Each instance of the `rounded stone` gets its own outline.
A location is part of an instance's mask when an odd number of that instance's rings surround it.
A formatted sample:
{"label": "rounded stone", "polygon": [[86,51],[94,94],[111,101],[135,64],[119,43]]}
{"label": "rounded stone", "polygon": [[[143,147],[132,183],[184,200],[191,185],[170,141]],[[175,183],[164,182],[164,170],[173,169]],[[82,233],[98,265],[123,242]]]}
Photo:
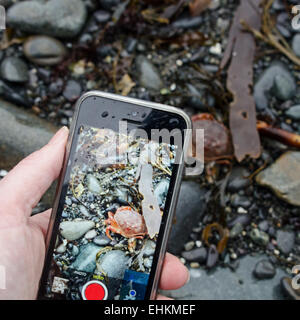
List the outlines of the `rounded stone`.
{"label": "rounded stone", "polygon": [[262,260],[257,263],[253,272],[254,276],[258,279],[269,279],[274,277],[276,273],[276,270],[272,263],[268,260],[264,259],[265,260]]}
{"label": "rounded stone", "polygon": [[28,38],[24,44],[23,49],[24,53],[28,60],[39,65],[49,66],[58,64],[63,60],[66,55],[67,51],[64,45],[59,40],[46,36],[33,36]]}
{"label": "rounded stone", "polygon": [[3,79],[13,82],[22,83],[28,81],[29,77],[28,72],[28,68],[25,62],[19,58],[15,57],[8,57],[3,60],[3,61],[1,65],[1,75]]}

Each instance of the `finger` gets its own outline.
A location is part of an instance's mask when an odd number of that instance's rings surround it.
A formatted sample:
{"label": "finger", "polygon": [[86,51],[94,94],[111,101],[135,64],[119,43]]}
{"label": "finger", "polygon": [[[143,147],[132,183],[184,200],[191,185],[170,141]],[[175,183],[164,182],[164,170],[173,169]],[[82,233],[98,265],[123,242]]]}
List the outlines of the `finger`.
{"label": "finger", "polygon": [[187,283],[189,279],[189,272],[187,268],[182,264],[178,258],[168,253],[167,253],[164,261],[160,282],[160,289],[167,290],[172,290],[177,289],[181,287]]}
{"label": "finger", "polygon": [[37,225],[38,228],[40,228],[44,235],[45,237],[47,232],[52,209],[48,209],[48,210],[42,213],[37,214],[29,218],[29,221],[34,224]]}
{"label": "finger", "polygon": [[68,132],[68,128],[62,127],[46,146],[30,155],[23,160],[2,179],[0,183],[1,192],[0,195],[0,201],[3,208],[14,208],[13,213],[24,216],[24,213],[29,216],[33,207],[37,204],[42,196],[52,183],[59,175],[63,162]]}
{"label": "finger", "polygon": [[156,301],[157,300],[174,300],[170,298],[159,294],[158,293]]}

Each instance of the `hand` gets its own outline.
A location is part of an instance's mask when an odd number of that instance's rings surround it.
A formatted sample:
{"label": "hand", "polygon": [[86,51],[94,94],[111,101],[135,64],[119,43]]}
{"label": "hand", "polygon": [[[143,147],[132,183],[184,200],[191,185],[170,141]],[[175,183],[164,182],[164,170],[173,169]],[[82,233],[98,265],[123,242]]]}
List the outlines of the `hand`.
{"label": "hand", "polygon": [[[45,237],[48,226],[51,209],[45,212],[31,217],[32,209],[37,205],[43,195],[50,186],[54,180],[58,177],[62,167],[68,133],[68,129],[65,126],[56,133],[47,145],[40,150],[32,154],[23,160],[0,181],[0,268],[5,270],[6,280],[6,289],[0,289],[0,299],[35,299],[43,266],[45,254]],[[188,281],[189,275],[187,270],[181,262],[174,256],[167,254],[164,263],[160,284],[160,288],[165,290],[176,289],[182,286]],[[158,296],[158,299],[167,299],[166,297]]]}

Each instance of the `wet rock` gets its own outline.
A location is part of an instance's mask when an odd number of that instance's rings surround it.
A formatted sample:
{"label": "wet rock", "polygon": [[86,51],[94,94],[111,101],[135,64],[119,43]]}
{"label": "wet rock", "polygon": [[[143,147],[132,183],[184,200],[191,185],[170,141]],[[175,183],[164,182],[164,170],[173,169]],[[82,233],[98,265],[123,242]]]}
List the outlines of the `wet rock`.
{"label": "wet rock", "polygon": [[73,256],[77,256],[79,253],[79,248],[78,247],[74,245],[72,248],[72,254]]}
{"label": "wet rock", "polygon": [[291,279],[288,277],[283,277],[281,280],[281,288],[285,296],[286,296],[291,299],[296,300],[300,300],[300,289],[295,290],[292,285],[292,279]]}
{"label": "wet rock", "polygon": [[230,238],[235,238],[243,231],[244,227],[241,223],[236,223],[230,231]]}
{"label": "wet rock", "polygon": [[230,192],[236,192],[245,188],[251,184],[251,183],[250,179],[247,179],[247,178],[250,174],[246,168],[241,167],[237,166],[238,167],[234,167],[230,175],[227,187],[227,190]]}
{"label": "wet rock", "polygon": [[[193,228],[197,225],[203,215],[206,206],[205,197],[205,191],[199,185],[199,184],[193,181],[183,181],[181,187],[177,206],[175,216],[176,214],[176,223],[173,224],[168,244],[168,249],[171,253],[176,254],[180,254],[183,249],[184,245],[188,240]],[[184,226],[184,231],[182,227],[182,226]]]}
{"label": "wet rock", "polygon": [[207,249],[203,247],[199,248],[197,248],[190,251],[186,251],[181,254],[184,259],[189,262],[198,262],[202,264],[206,262],[207,254]]}
{"label": "wet rock", "polygon": [[252,240],[254,242],[259,245],[264,246],[266,246],[268,244],[269,240],[269,235],[266,233],[256,228],[253,228],[250,233],[250,237]]}
{"label": "wet rock", "polygon": [[2,61],[1,66],[1,77],[6,80],[13,82],[22,83],[28,81],[29,77],[28,70],[28,68],[25,62],[19,58],[15,57],[7,57]]}
{"label": "wet rock", "polygon": [[278,197],[293,205],[300,206],[300,152],[294,152],[290,151],[285,153],[270,166],[261,172],[256,176],[256,182],[262,186],[266,186],[272,189]]}
{"label": "wet rock", "polygon": [[211,245],[209,248],[208,253],[206,264],[207,267],[210,268],[214,267],[216,264],[218,260],[219,255],[215,245]]}
{"label": "wet rock", "polygon": [[277,245],[281,252],[285,254],[289,254],[292,250],[294,246],[295,242],[295,235],[293,232],[281,230],[278,230],[276,235]]}
{"label": "wet rock", "polygon": [[95,226],[95,223],[92,221],[85,220],[82,220],[78,221],[64,221],[60,223],[60,227],[59,227],[61,235],[68,240],[76,240],[83,236],[84,234]]}
{"label": "wet rock", "polygon": [[99,23],[103,23],[107,22],[110,18],[111,14],[107,11],[101,10],[99,10],[94,13],[95,20]]}
{"label": "wet rock", "polygon": [[300,120],[300,105],[294,105],[296,106],[291,106],[285,113],[287,116],[295,120]]}
{"label": "wet rock", "polygon": [[178,28],[186,29],[197,28],[202,25],[203,21],[203,18],[200,14],[199,16],[191,17],[187,17],[181,18],[173,22],[172,25],[173,27]]}
{"label": "wet rock", "polygon": [[93,239],[93,242],[97,245],[103,246],[107,246],[110,242],[111,240],[106,236],[100,235],[102,236],[98,236]]}
{"label": "wet rock", "polygon": [[96,237],[97,235],[97,233],[95,229],[93,229],[89,231],[85,234],[85,238],[89,240],[90,239],[92,239]]}
{"label": "wet rock", "polygon": [[23,49],[24,53],[28,60],[39,65],[44,65],[46,66],[55,65],[61,62],[64,58],[67,52],[65,46],[61,42],[56,39],[46,36],[33,36],[28,38],[24,44]]}
{"label": "wet rock", "polygon": [[108,252],[101,255],[97,262],[97,268],[100,273],[104,271],[107,275],[109,278],[123,279],[124,274],[126,269],[128,268],[127,264],[129,260],[129,257],[125,255],[125,252],[120,250],[113,250]]}
{"label": "wet rock", "polygon": [[274,277],[276,273],[276,270],[272,263],[268,260],[265,259],[260,261],[255,265],[255,268],[253,272],[254,276],[259,279],[269,279]]}
{"label": "wet rock", "polygon": [[246,214],[240,214],[228,221],[227,225],[230,229],[231,228],[237,224],[239,223],[243,225],[244,226],[246,226],[250,224],[251,220],[250,216]]}
{"label": "wet rock", "polygon": [[163,83],[157,69],[156,68],[146,57],[139,55],[141,56],[138,56],[136,61],[137,67],[139,73],[139,77],[140,85],[148,89],[153,90],[159,90],[163,88]]}
{"label": "wet rock", "polygon": [[295,83],[291,78],[281,74],[279,74],[275,76],[272,90],[277,98],[283,101],[285,101],[291,98],[295,95],[296,92]]}
{"label": "wet rock", "polygon": [[19,2],[10,7],[7,12],[7,24],[11,27],[18,30],[31,33],[37,33],[56,37],[67,38],[76,36],[80,31],[85,22],[87,15],[86,8],[82,0],[51,0],[46,2],[34,1],[27,1]]}
{"label": "wet rock", "polygon": [[90,214],[88,210],[85,206],[81,205],[79,207],[80,212],[85,216],[88,217],[90,217]]}
{"label": "wet rock", "polygon": [[293,37],[292,44],[292,48],[295,54],[299,57],[300,57],[300,35],[299,33],[297,34]]}
{"label": "wet rock", "polygon": [[289,87],[289,95],[294,94],[296,89],[296,84],[294,78],[286,67],[283,63],[279,61],[275,61],[265,70],[259,78],[254,87],[254,96],[256,104],[258,110],[263,110],[268,108],[268,94],[272,87],[273,87],[275,78],[277,77],[277,83],[279,83],[281,78],[285,80],[283,80]]}
{"label": "wet rock", "polygon": [[69,80],[66,85],[65,90],[64,88],[63,94],[66,99],[71,102],[73,102],[79,98],[81,94],[82,90],[81,85],[77,82],[73,80]]}
{"label": "wet rock", "polygon": [[90,273],[94,272],[94,271],[96,267],[96,254],[103,248],[92,243],[88,243],[80,248],[80,252],[76,259],[70,266],[70,268],[73,268],[79,271],[87,272]]}
{"label": "wet rock", "polygon": [[238,207],[249,208],[251,205],[251,201],[245,196],[241,196],[237,194],[235,194],[232,198],[231,204],[233,205],[231,206]]}

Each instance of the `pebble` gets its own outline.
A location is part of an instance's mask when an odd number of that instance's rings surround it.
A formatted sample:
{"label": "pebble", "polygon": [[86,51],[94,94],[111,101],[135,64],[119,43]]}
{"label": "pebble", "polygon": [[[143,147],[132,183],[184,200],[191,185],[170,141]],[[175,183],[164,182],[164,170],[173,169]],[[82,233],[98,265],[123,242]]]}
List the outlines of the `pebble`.
{"label": "pebble", "polygon": [[200,247],[202,248],[196,248],[192,250],[188,251],[185,251],[181,254],[184,259],[189,262],[198,262],[202,264],[206,262],[207,254],[207,249],[204,247]]}
{"label": "pebble", "polygon": [[292,106],[285,112],[286,116],[287,116],[295,120],[300,120],[300,105],[296,105]]}
{"label": "pebble", "polygon": [[[286,79],[282,81],[286,83],[288,94],[290,95],[282,95],[291,97],[296,91],[296,83],[294,78],[290,72],[284,64],[280,61],[275,61],[263,72],[254,86],[254,96],[257,108],[261,111],[268,109],[268,98],[269,92],[272,88],[274,84],[275,76],[277,79],[277,85],[280,81],[280,79]],[[277,94],[276,91],[272,93]]]}
{"label": "pebble", "polygon": [[79,271],[85,271],[83,272],[93,273],[96,267],[96,262],[95,258],[97,253],[103,248],[92,243],[88,243],[88,244],[81,246],[80,251],[76,259],[70,266],[70,268],[73,268]]}
{"label": "pebble", "polygon": [[262,171],[256,176],[256,181],[259,185],[266,186],[272,189],[278,197],[295,206],[300,206],[300,152],[292,151],[288,151],[278,158],[273,164]]}
{"label": "pebble", "polygon": [[253,228],[250,233],[250,237],[252,240],[254,242],[259,245],[266,246],[268,244],[269,240],[269,235],[266,233],[256,228]]}
{"label": "pebble", "polygon": [[199,16],[183,18],[181,18],[173,22],[172,25],[173,27],[178,28],[186,29],[197,28],[202,25],[203,21],[203,18],[200,14]]}
{"label": "pebble", "polygon": [[206,264],[207,267],[210,268],[214,267],[216,264],[218,260],[219,254],[217,250],[215,245],[211,245],[209,248],[208,253]]}
{"label": "pebble", "polygon": [[88,210],[85,206],[81,205],[79,205],[80,212],[85,216],[88,217],[90,217],[90,214]]}
{"label": "pebble", "polygon": [[295,242],[295,236],[294,232],[286,231],[282,230],[278,230],[276,235],[277,245],[281,252],[285,254],[289,254],[292,250],[294,246]]}
{"label": "pebble", "polygon": [[92,239],[96,237],[97,235],[97,233],[95,229],[93,229],[89,231],[85,234],[85,238],[89,240],[90,239]]}
{"label": "pebble", "polygon": [[262,231],[267,232],[269,228],[269,224],[268,221],[264,220],[265,221],[261,221],[258,225],[258,228]]}
{"label": "pebble", "polygon": [[28,81],[29,77],[28,68],[26,64],[22,59],[15,57],[7,57],[2,61],[1,66],[1,77],[5,80],[12,81],[10,82],[22,83]]}
{"label": "pebble", "polygon": [[231,228],[236,224],[239,223],[243,225],[244,226],[246,226],[250,224],[251,220],[251,218],[246,214],[241,214],[243,215],[238,215],[232,219],[228,221],[227,225],[230,229]]}
{"label": "pebble", "polygon": [[99,23],[104,23],[108,21],[110,19],[111,15],[108,11],[100,10],[99,10],[94,13],[95,20]]}
{"label": "pebble", "polygon": [[60,223],[60,227],[59,227],[61,235],[66,239],[69,240],[76,240],[78,239],[95,226],[95,224],[93,221],[85,220],[82,220],[78,221],[64,221]]}
{"label": "pebble", "polygon": [[242,232],[244,228],[242,224],[240,223],[236,223],[230,231],[230,238],[235,238]]}
{"label": "pebble", "polygon": [[200,264],[197,262],[191,262],[190,265],[191,268],[195,268],[195,269],[200,267]]}
{"label": "pebble", "polygon": [[230,192],[236,192],[246,188],[247,187],[251,184],[251,183],[250,179],[247,179],[247,178],[250,174],[248,170],[247,169],[243,167],[238,166],[233,168],[228,181],[227,190]]}
{"label": "pebble", "polygon": [[283,74],[279,74],[275,76],[273,85],[272,90],[277,98],[283,101],[290,99],[294,96],[296,92],[295,83],[293,79]]}
{"label": "pebble", "polygon": [[139,77],[140,85],[150,90],[159,90],[163,88],[163,83],[157,69],[150,61],[150,60],[143,56],[139,55],[136,60],[137,68],[139,73]]}
{"label": "pebble", "polygon": [[81,85],[77,82],[74,80],[69,80],[67,83],[65,88],[63,92],[63,95],[68,101],[73,102],[77,100],[80,96],[82,91]]}
{"label": "pebble", "polygon": [[232,198],[231,202],[232,206],[237,207],[249,208],[251,205],[251,201],[245,196],[241,196],[237,194],[235,194]]}
{"label": "pebble", "polygon": [[97,262],[97,266],[98,272],[101,274],[103,270],[107,275],[107,277],[119,279],[123,279],[125,271],[128,267],[127,264],[129,260],[129,257],[125,255],[125,252],[120,250],[113,250],[101,255]]}
{"label": "pebble", "polygon": [[24,1],[16,3],[7,10],[7,25],[17,30],[30,33],[47,35],[56,37],[67,38],[71,38],[77,35],[81,30],[86,20],[87,14],[86,8],[82,0],[51,0],[46,2],[36,1]]}
{"label": "pebble", "polygon": [[269,279],[274,277],[276,273],[276,270],[272,263],[269,260],[265,259],[260,261],[255,265],[255,268],[253,272],[254,276],[258,279]]}
{"label": "pebble", "polygon": [[79,249],[75,244],[72,248],[72,254],[73,256],[77,256],[79,253]]}
{"label": "pebble", "polygon": [[194,241],[188,241],[190,242],[186,243],[184,247],[185,251],[188,251],[192,250],[195,244]]}
{"label": "pebble", "polygon": [[93,239],[93,242],[97,245],[103,246],[107,246],[110,242],[111,241],[107,236],[101,235],[102,236],[98,236]]}
{"label": "pebble", "polygon": [[32,36],[27,39],[24,44],[23,49],[24,53],[28,60],[39,65],[48,66],[59,64],[63,60],[67,53],[66,49],[62,42],[54,38],[46,36]]}
{"label": "pebble", "polygon": [[89,174],[87,177],[87,186],[89,191],[95,194],[98,194],[102,192],[101,184],[100,183],[98,179],[93,176],[94,175]]}
{"label": "pebble", "polygon": [[296,56],[300,57],[300,35],[299,33],[297,34],[293,37],[292,44],[292,48],[294,52],[296,55]]}

